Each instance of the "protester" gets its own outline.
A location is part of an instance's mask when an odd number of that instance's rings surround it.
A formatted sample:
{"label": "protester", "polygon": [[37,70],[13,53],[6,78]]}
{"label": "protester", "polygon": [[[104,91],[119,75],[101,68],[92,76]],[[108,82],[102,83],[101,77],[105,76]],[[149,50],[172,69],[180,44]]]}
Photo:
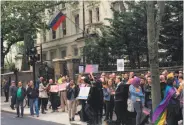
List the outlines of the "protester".
{"label": "protester", "polygon": [[[60,92],[60,98],[61,104],[62,112],[65,112],[65,107],[67,111],[68,109],[67,100],[67,96],[66,89],[65,89],[61,91]],[[62,78],[62,85],[66,84],[64,85],[67,86],[66,78]]]}
{"label": "protester", "polygon": [[141,76],[140,79],[140,86],[144,95],[145,92],[146,80],[145,78]]}
{"label": "protester", "polygon": [[134,78],[135,75],[134,72],[130,72],[129,75],[129,79]]}
{"label": "protester", "polygon": [[117,76],[116,78],[116,82],[117,86],[115,90],[115,111],[117,118],[117,124],[125,124],[126,118],[126,116],[122,114],[125,113],[126,113],[127,109],[127,103],[124,99],[123,94],[124,94],[123,90],[124,92],[124,88],[123,84],[124,85],[121,81],[122,81],[121,77]]}
{"label": "protester", "polygon": [[129,79],[128,77],[129,77],[127,73],[125,73],[123,79],[124,77],[123,82],[124,84],[128,84],[127,83]]}
{"label": "protester", "polygon": [[40,102],[41,106],[41,110],[42,114],[46,114],[45,110],[47,106],[47,101],[48,97],[46,83],[42,82],[39,84],[39,97],[41,101]]}
{"label": "protester", "polygon": [[51,100],[52,109],[53,111],[51,112],[58,112],[57,105],[57,98],[58,92],[52,92],[50,88],[52,88],[50,87],[56,85],[51,78],[49,81],[49,85],[48,88],[50,89],[48,89],[50,92],[50,102]]}
{"label": "protester", "polygon": [[151,122],[152,112],[152,101],[151,90],[152,86],[151,88],[152,84],[151,86],[152,82],[151,77],[148,77],[147,79],[147,83],[145,87],[145,101],[146,107],[150,109],[151,110],[149,122]]}
{"label": "protester", "polygon": [[163,125],[167,120],[167,125],[178,125],[178,116],[180,111],[179,100],[178,101],[179,94],[176,89],[173,85],[174,85],[174,76],[173,74],[169,74],[169,76],[167,80],[167,86],[165,91],[166,91],[164,96],[165,96],[164,100],[162,100],[162,101],[157,107],[154,113],[153,114],[153,118],[152,116],[153,123],[160,125]]}
{"label": "protester", "polygon": [[16,102],[16,94],[17,88],[14,81],[13,80],[10,88],[11,104],[10,107],[13,109],[11,110],[16,110],[14,109]]}
{"label": "protester", "polygon": [[[88,118],[85,111],[86,101],[87,100],[80,100],[81,102],[82,107],[80,113],[80,117],[81,121],[85,122],[88,121]],[[81,83],[80,88],[83,87],[89,87],[88,80],[86,77],[81,77],[81,79],[82,85]]]}
{"label": "protester", "polygon": [[[17,111],[17,117],[22,117],[23,117],[24,113],[23,101],[26,95],[26,89],[22,86],[22,82],[19,82],[18,84],[18,88],[16,92],[16,105],[17,109],[16,107]],[[20,116],[20,112],[19,107],[21,107],[21,116]]]}
{"label": "protester", "polygon": [[165,98],[164,97],[165,90],[166,86],[167,85],[166,80],[164,75],[160,75],[160,80],[161,94],[161,99]]}
{"label": "protester", "polygon": [[140,78],[136,77],[134,77],[134,81],[133,79],[132,83],[129,88],[130,96],[131,99],[133,103],[134,108],[137,114],[136,117],[136,125],[140,125],[141,123],[142,108],[144,107],[144,95],[140,86]]}
{"label": "protester", "polygon": [[[91,110],[94,115],[91,117],[90,118],[88,114],[89,121],[89,125],[96,125],[101,124],[102,120],[101,122],[102,114],[102,110],[100,109],[103,109],[103,101],[101,99],[101,92],[98,85],[100,84],[99,81],[95,81],[95,78],[94,81],[91,81],[91,86],[89,94],[87,101],[87,103],[92,110]],[[86,111],[87,115],[89,112]],[[92,74],[91,73],[92,77],[93,78],[94,78]]]}
{"label": "protester", "polygon": [[58,84],[62,84],[62,78],[63,78],[62,74],[61,74],[58,79]]}
{"label": "protester", "polygon": [[178,88],[179,87],[179,83],[178,79],[179,75],[179,71],[175,71],[174,76],[174,80],[176,84],[176,86],[174,87]]}
{"label": "protester", "polygon": [[[37,80],[37,85],[36,86],[39,90],[39,86],[42,82],[43,85],[44,79],[43,77],[40,77],[38,81]],[[38,103],[38,105],[39,111],[41,106],[42,100],[39,96]]]}
{"label": "protester", "polygon": [[9,84],[7,80],[5,78],[4,80],[4,85],[3,90],[4,88],[5,99],[7,99],[3,102],[8,102],[9,100]]}
{"label": "protester", "polygon": [[78,96],[79,90],[77,86],[75,85],[73,80],[71,80],[70,83],[67,88],[67,98],[68,102],[69,114],[69,119],[70,121],[74,121],[76,110],[76,97]]}
{"label": "protester", "polygon": [[106,85],[104,85],[103,94],[104,94],[104,98],[106,106],[106,113],[105,120],[103,121],[108,121],[108,120],[112,121],[113,112],[114,106],[114,98],[115,90],[112,83],[112,82],[111,78],[109,81],[108,79],[108,84]]}
{"label": "protester", "polygon": [[[28,81],[26,87],[26,92],[27,90],[28,89],[30,85],[30,81]],[[29,106],[30,102],[29,99],[30,101],[29,97],[27,97],[28,107],[29,109],[30,104]]]}
{"label": "protester", "polygon": [[38,88],[35,87],[33,81],[30,81],[29,88],[27,90],[27,96],[29,97],[30,101],[30,112],[31,116],[35,117],[34,116],[34,110],[32,109],[35,109],[36,116],[39,117],[38,101],[39,92]]}

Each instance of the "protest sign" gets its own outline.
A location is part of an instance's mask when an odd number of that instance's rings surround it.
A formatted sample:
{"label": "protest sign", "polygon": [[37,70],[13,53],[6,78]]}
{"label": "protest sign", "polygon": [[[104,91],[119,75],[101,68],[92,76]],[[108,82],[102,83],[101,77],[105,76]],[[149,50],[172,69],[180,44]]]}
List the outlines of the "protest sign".
{"label": "protest sign", "polygon": [[58,85],[51,85],[50,88],[50,92],[58,92]]}
{"label": "protest sign", "polygon": [[84,73],[84,66],[79,66],[79,73]]}
{"label": "protest sign", "polygon": [[76,98],[81,99],[87,100],[89,94],[90,88],[91,87],[80,87],[80,91],[78,97]]}
{"label": "protest sign", "polygon": [[92,73],[90,72],[94,73],[98,73],[98,69],[99,65],[95,64],[96,65],[92,64],[94,65],[90,64],[92,65],[86,65],[85,72],[86,73]]}
{"label": "protest sign", "polygon": [[124,59],[117,59],[117,71],[124,71]]}
{"label": "protest sign", "polygon": [[59,91],[67,90],[66,89],[67,84],[65,83],[63,83],[59,85],[58,86]]}

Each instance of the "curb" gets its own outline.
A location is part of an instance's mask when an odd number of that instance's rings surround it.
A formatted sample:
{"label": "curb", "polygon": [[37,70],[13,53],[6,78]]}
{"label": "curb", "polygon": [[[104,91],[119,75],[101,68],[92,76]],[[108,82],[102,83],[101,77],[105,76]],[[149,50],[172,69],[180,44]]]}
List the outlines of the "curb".
{"label": "curb", "polygon": [[[1,112],[12,114],[16,114],[15,115],[18,113],[14,112],[13,112],[1,109]],[[29,116],[29,114],[27,113],[25,114],[23,115],[25,116]]]}

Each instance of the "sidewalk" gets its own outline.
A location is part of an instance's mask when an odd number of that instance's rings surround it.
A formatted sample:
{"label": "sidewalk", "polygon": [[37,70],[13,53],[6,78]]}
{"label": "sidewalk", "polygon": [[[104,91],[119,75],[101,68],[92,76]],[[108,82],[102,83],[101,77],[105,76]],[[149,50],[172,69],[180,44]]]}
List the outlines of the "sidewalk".
{"label": "sidewalk", "polygon": [[[61,110],[60,108],[58,113],[51,113],[52,111],[50,108],[47,112],[47,114],[41,114],[41,112],[39,118],[35,117],[33,118],[46,121],[51,121],[57,123],[68,125],[86,125],[86,123],[81,122],[79,117],[77,114],[75,117],[75,121],[70,123],[69,120],[68,113],[66,112],[61,112]],[[16,114],[16,110],[12,110],[10,107],[10,101],[6,103],[4,102],[5,98],[3,97],[1,97],[1,112],[6,112]],[[30,111],[28,107],[24,108],[24,115],[30,117],[31,117],[30,115]],[[80,108],[81,107],[78,107],[78,111]]]}

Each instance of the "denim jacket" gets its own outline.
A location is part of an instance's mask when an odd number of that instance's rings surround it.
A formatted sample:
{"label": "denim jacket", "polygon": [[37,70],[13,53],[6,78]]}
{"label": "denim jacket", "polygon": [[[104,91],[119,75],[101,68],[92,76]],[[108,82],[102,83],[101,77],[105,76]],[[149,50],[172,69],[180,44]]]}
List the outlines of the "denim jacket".
{"label": "denim jacket", "polygon": [[130,99],[134,102],[136,102],[136,99],[137,97],[141,99],[140,100],[142,103],[143,105],[145,100],[144,99],[144,95],[142,91],[141,87],[139,87],[140,91],[141,92],[136,92],[135,87],[132,85],[130,85],[129,88],[130,95]]}
{"label": "denim jacket", "polygon": [[110,101],[111,93],[109,88],[103,88],[103,93],[105,102],[106,101]]}

